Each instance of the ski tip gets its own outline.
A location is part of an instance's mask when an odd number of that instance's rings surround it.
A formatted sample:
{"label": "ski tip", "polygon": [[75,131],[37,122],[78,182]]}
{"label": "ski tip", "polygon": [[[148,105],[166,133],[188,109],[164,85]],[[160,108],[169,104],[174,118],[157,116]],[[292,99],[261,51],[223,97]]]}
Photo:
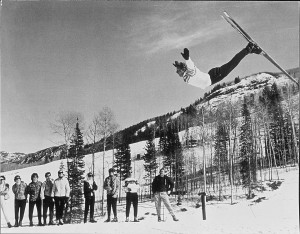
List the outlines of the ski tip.
{"label": "ski tip", "polygon": [[228,13],[225,11],[223,11],[224,15],[228,17],[229,17]]}

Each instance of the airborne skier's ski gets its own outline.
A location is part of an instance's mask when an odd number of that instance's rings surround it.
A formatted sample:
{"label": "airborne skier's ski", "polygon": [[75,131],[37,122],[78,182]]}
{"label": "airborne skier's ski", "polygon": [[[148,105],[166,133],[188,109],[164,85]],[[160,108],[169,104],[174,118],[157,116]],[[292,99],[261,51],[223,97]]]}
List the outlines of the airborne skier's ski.
{"label": "airborne skier's ski", "polygon": [[220,16],[225,19],[230,25],[244,37],[247,41],[252,43],[260,47],[262,50],[261,54],[280,70],[290,79],[294,82],[299,86],[299,83],[282,68],[274,59],[263,50],[262,47],[257,44],[256,41],[254,41],[232,17],[228,15],[228,14],[225,10],[224,12],[222,12],[225,14]]}

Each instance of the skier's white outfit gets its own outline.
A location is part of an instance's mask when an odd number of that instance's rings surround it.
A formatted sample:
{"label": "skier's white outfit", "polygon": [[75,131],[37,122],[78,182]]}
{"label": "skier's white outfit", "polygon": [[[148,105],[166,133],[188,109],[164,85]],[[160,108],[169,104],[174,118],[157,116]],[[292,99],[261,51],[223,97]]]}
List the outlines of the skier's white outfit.
{"label": "skier's white outfit", "polygon": [[189,56],[189,59],[184,61],[187,67],[187,69],[184,73],[183,76],[183,80],[187,83],[196,87],[202,88],[203,89],[211,85],[211,82],[210,75],[199,70],[195,65],[191,58]]}

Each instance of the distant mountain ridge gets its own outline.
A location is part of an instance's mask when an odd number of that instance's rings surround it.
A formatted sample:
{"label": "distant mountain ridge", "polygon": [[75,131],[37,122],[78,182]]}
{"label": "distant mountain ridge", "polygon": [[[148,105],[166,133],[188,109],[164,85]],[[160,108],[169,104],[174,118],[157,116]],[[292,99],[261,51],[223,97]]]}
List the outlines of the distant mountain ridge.
{"label": "distant mountain ridge", "polygon": [[[219,84],[213,87],[210,93],[206,93],[203,97],[196,101],[188,107],[182,108],[178,111],[174,111],[161,116],[156,117],[143,121],[128,128],[121,130],[120,133],[123,133],[130,137],[131,143],[135,143],[146,139],[150,126],[164,119],[164,121],[172,121],[180,117],[184,113],[189,111],[194,108],[198,108],[202,106],[206,107],[210,105],[212,109],[217,108],[220,103],[229,98],[234,102],[242,101],[245,96],[255,99],[265,86],[269,86],[276,82],[279,87],[285,86],[288,83],[293,84],[286,76],[281,73],[261,72],[243,78],[239,78],[239,80],[232,81],[225,84]],[[9,164],[9,163],[18,164],[46,163],[54,160],[58,160],[65,157],[66,153],[64,145],[60,145],[47,148],[34,153],[27,154],[21,153],[10,153],[3,151],[0,152],[0,161],[2,165]],[[86,145],[85,150],[86,154],[90,154],[93,147],[97,152],[101,151],[101,141],[94,146],[92,145]],[[288,69],[288,73],[299,80],[300,74],[300,68]],[[111,145],[108,145],[107,149],[111,149]]]}

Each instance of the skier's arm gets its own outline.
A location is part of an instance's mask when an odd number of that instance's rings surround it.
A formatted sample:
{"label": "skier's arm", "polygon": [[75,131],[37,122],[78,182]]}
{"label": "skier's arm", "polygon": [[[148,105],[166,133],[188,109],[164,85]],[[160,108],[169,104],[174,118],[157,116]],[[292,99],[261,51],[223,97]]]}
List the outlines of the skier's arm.
{"label": "skier's arm", "polygon": [[167,190],[171,192],[172,191],[174,187],[174,183],[172,179],[169,177],[168,178],[168,189]]}
{"label": "skier's arm", "polygon": [[44,194],[45,186],[45,182],[43,182],[41,188],[40,196],[43,201],[44,198]]}
{"label": "skier's arm", "polygon": [[211,82],[209,74],[203,72],[198,69],[195,65],[191,58],[189,56],[189,59],[185,61],[185,62],[187,66],[187,70],[184,75],[183,77],[185,82],[196,87],[198,87],[204,89],[212,84],[211,83]]}
{"label": "skier's arm", "polygon": [[119,187],[119,181],[117,177],[114,184],[114,187],[112,189],[112,193],[113,195],[117,194],[117,191]]}
{"label": "skier's arm", "polygon": [[66,193],[66,194],[67,199],[70,195],[70,186],[68,181],[66,178],[66,187],[65,185]]}
{"label": "skier's arm", "polygon": [[54,193],[56,189],[56,184],[54,180],[52,189],[51,193],[51,197],[54,197]]}

